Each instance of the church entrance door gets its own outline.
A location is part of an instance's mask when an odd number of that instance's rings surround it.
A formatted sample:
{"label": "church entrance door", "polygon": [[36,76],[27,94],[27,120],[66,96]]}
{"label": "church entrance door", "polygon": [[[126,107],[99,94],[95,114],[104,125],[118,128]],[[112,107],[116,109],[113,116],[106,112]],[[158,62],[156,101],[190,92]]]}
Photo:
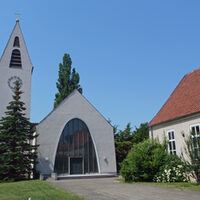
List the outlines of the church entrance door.
{"label": "church entrance door", "polygon": [[84,168],[83,163],[84,165],[83,161],[83,158],[81,157],[70,157],[70,174],[83,174],[83,170]]}

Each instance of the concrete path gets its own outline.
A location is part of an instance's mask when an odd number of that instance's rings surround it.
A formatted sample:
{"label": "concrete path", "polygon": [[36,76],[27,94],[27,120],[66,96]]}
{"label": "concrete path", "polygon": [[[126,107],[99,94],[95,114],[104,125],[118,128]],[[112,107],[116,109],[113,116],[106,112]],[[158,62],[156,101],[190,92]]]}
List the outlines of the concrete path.
{"label": "concrete path", "polygon": [[200,200],[200,192],[196,192],[184,190],[164,188],[159,186],[155,186],[139,184],[127,184],[121,183],[114,178],[97,178],[95,179],[72,179],[53,181],[55,180],[48,180],[48,182],[56,186],[64,189],[83,197],[88,200]]}

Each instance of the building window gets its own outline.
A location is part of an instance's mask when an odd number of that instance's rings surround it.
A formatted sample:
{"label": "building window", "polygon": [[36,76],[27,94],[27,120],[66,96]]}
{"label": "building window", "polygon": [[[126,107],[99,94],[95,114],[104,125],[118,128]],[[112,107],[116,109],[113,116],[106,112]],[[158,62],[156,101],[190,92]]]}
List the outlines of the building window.
{"label": "building window", "polygon": [[20,37],[15,37],[13,47],[20,47],[19,38]]}
{"label": "building window", "polygon": [[170,130],[167,132],[168,142],[168,152],[171,154],[176,154],[176,150],[175,137],[174,130]]}
{"label": "building window", "polygon": [[87,126],[82,120],[76,118],[69,121],[65,126],[60,137],[60,138],[57,149],[54,171],[59,174],[76,174],[97,173],[98,171],[96,155],[96,154],[91,136]]}
{"label": "building window", "polygon": [[197,153],[198,155],[198,150],[200,147],[200,124],[196,124],[194,125],[193,125],[190,127],[192,140],[193,141],[194,149]]}
{"label": "building window", "polygon": [[10,63],[10,67],[21,68],[22,67],[21,60],[21,54],[19,50],[18,49],[14,49],[12,52]]}

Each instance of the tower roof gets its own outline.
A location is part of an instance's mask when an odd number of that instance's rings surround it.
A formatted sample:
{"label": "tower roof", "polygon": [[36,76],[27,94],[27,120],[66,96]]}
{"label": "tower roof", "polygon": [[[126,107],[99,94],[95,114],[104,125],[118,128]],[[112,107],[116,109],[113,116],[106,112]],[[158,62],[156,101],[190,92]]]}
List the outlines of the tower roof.
{"label": "tower roof", "polygon": [[185,75],[173,92],[165,103],[160,110],[151,121],[148,126],[152,126],[164,122],[169,121],[182,117],[199,112],[200,112],[200,68],[197,69]]}
{"label": "tower roof", "polygon": [[[10,37],[0,60],[0,67],[6,67],[4,68],[11,67],[20,67],[20,65],[23,69],[32,70],[32,65],[28,52],[24,39],[20,26],[19,21],[19,19],[16,19],[16,23]],[[14,50],[14,54],[13,52]]]}

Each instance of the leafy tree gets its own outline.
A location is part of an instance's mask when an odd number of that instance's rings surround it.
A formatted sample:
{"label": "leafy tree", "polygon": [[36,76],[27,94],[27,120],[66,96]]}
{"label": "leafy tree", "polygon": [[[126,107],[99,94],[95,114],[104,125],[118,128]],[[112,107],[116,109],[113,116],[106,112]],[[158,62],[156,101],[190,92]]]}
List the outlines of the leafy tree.
{"label": "leafy tree", "polygon": [[57,90],[58,88],[58,93],[56,93],[55,98],[54,104],[54,108],[57,107],[60,102],[64,99],[75,89],[76,89],[81,93],[82,93],[82,89],[79,84],[80,79],[79,75],[76,71],[75,68],[71,69],[72,62],[69,54],[64,54],[63,59],[63,63],[60,63],[59,66],[59,75],[57,83],[56,81]]}
{"label": "leafy tree", "polygon": [[187,158],[186,160],[182,153],[182,157],[186,162],[188,166],[189,172],[192,177],[192,179],[193,177],[200,186],[200,132],[196,133],[199,135],[197,135],[193,132],[191,132],[191,135],[184,141],[186,142],[185,151]]}
{"label": "leafy tree", "polygon": [[20,85],[19,81],[16,81],[15,86],[14,92],[13,99],[7,107],[7,111],[4,113],[7,115],[0,120],[0,180],[21,180],[26,178],[30,178],[30,176],[33,171],[33,166],[35,162],[37,155],[37,145],[31,145],[31,141],[37,137],[37,135],[33,135],[32,125],[25,116],[24,112],[26,109],[23,102],[20,100],[22,92],[20,89]]}

